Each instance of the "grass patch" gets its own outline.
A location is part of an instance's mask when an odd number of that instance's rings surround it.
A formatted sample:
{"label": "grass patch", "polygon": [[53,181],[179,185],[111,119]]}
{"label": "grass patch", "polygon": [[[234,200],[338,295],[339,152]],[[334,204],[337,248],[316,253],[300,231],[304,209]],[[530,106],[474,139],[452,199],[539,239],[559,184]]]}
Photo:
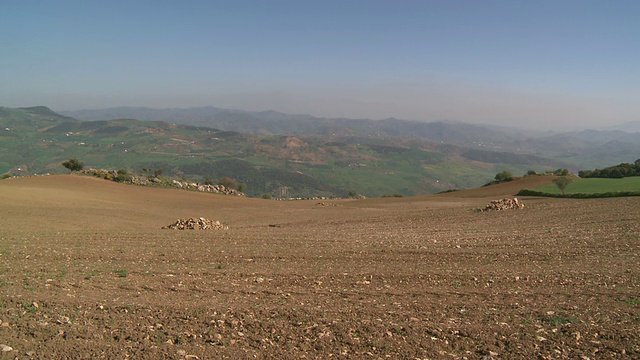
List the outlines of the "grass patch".
{"label": "grass patch", "polygon": [[578,320],[577,318],[573,317],[558,316],[554,316],[552,317],[546,317],[542,319],[542,321],[548,324],[553,326],[557,326],[569,324],[577,322]]}
{"label": "grass patch", "polygon": [[120,270],[115,270],[114,273],[118,275],[118,276],[123,278],[128,276],[129,274],[127,270],[122,269]]}
{"label": "grass patch", "polygon": [[640,300],[632,298],[628,298],[624,299],[624,302],[631,305],[638,305],[640,304]]}
{"label": "grass patch", "polygon": [[34,304],[33,303],[31,304],[24,302],[21,305],[24,309],[30,313],[35,313],[38,309],[38,307]]}
{"label": "grass patch", "polygon": [[99,274],[99,271],[97,270],[92,270],[89,274],[85,275],[84,279],[86,280],[90,280],[93,277]]}
{"label": "grass patch", "polygon": [[640,176],[617,179],[589,178],[585,179],[575,179],[566,187],[564,196],[556,185],[552,184],[545,185],[531,189],[525,189],[520,191],[517,195],[524,196],[539,196],[558,197],[581,198],[615,197],[634,196],[640,196]]}

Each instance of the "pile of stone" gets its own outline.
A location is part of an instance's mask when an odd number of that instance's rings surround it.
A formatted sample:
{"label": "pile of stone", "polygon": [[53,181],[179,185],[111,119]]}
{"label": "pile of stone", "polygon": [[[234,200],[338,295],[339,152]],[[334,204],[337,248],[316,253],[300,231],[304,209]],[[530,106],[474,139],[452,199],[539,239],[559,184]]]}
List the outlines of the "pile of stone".
{"label": "pile of stone", "polygon": [[516,198],[510,199],[512,198],[505,198],[503,199],[490,201],[492,202],[479,210],[482,211],[490,211],[494,210],[499,211],[501,210],[520,209],[524,208],[524,204]]}
{"label": "pile of stone", "polygon": [[217,193],[227,195],[244,196],[244,193],[232,188],[226,187],[223,185],[214,185],[200,184],[193,182],[191,182],[172,180],[172,185],[177,188],[195,190],[203,192]]}
{"label": "pile of stone", "polygon": [[342,205],[330,202],[320,202],[316,204],[316,206],[321,207],[338,207]]}
{"label": "pile of stone", "polygon": [[182,230],[227,230],[229,226],[223,226],[219,221],[215,221],[201,217],[199,218],[195,218],[179,219],[175,222],[163,227],[163,229]]}

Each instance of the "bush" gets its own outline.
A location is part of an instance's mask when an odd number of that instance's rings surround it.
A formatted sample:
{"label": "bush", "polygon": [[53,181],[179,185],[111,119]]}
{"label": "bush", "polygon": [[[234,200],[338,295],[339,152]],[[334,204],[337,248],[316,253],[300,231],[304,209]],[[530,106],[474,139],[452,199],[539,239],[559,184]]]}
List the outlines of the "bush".
{"label": "bush", "polygon": [[218,184],[223,186],[227,188],[238,190],[239,185],[238,184],[235,180],[229,177],[222,177],[218,182]]}
{"label": "bush", "polygon": [[262,195],[262,198],[265,199],[272,199],[272,194],[268,193],[266,193]]}
{"label": "bush", "polygon": [[506,182],[514,180],[513,175],[510,171],[505,170],[495,175],[495,180],[498,182]]}
{"label": "bush", "polygon": [[1,179],[6,179],[12,177],[12,175],[10,173],[6,173],[2,175]]}
{"label": "bush", "polygon": [[73,172],[74,171],[79,171],[83,169],[84,165],[84,163],[75,158],[72,158],[62,163],[63,166]]}
{"label": "bush", "polygon": [[117,177],[116,175],[115,181],[120,182],[127,182],[131,181],[132,177],[132,175],[125,169],[121,169],[117,171]]}

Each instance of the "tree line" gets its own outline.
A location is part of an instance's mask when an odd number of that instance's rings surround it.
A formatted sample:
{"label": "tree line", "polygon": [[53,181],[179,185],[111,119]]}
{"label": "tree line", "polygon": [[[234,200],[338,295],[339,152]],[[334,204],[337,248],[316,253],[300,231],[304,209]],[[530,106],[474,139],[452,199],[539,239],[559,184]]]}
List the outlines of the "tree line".
{"label": "tree line", "polygon": [[602,169],[588,170],[583,170],[578,172],[578,176],[582,178],[621,178],[635,176],[640,176],[640,158],[633,163],[623,163],[613,166]]}

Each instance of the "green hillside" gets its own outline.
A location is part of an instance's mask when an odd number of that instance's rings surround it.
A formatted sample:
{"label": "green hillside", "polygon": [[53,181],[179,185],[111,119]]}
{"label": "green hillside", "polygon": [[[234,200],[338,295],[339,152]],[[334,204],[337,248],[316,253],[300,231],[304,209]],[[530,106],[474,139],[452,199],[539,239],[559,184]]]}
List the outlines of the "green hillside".
{"label": "green hillside", "polygon": [[[589,178],[585,179],[581,178],[575,179],[566,187],[565,192],[567,194],[598,194],[622,192],[640,192],[640,177],[636,176],[617,179],[595,178]],[[552,184],[548,184],[531,190],[544,193],[553,194],[561,194],[561,192],[557,186]]]}
{"label": "green hillside", "polygon": [[67,172],[60,163],[70,158],[79,158],[89,167],[111,169],[127,168],[134,171],[145,169],[162,169],[165,175],[197,180],[212,179],[229,176],[246,185],[248,196],[260,196],[266,193],[274,194],[286,188],[289,196],[344,196],[351,190],[370,197],[391,194],[412,195],[479,186],[491,180],[497,172],[507,169],[516,174],[523,174],[531,168],[540,171],[562,167],[563,163],[543,158],[499,153],[471,151],[465,147],[422,141],[393,138],[284,135],[260,136],[187,125],[173,124],[161,121],[143,121],[128,119],[93,121],[81,121],[58,114],[45,107],[19,108],[2,107],[0,112],[0,173],[19,175]]}

